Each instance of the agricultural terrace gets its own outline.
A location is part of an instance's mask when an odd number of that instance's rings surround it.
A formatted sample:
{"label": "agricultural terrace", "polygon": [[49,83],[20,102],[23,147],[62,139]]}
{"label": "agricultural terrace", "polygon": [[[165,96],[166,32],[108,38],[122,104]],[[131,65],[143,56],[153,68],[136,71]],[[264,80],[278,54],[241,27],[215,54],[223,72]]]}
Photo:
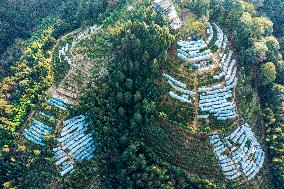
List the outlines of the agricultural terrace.
{"label": "agricultural terrace", "polygon": [[[261,125],[260,119],[253,114],[259,112],[258,103],[250,86],[245,84],[242,72],[238,65],[238,58],[231,47],[229,37],[216,23],[201,19],[197,20],[195,16],[185,10],[180,13],[183,24],[176,34],[176,42],[169,51],[167,60],[162,65],[161,78],[157,83],[164,97],[159,106],[161,128],[154,129],[149,132],[149,140],[155,147],[157,153],[171,162],[206,178],[217,178],[224,181],[231,181],[233,186],[243,187],[261,185],[267,185],[266,180],[261,178],[267,176],[268,167],[265,163],[265,153],[263,145],[264,134],[257,124]],[[246,92],[251,94],[251,101],[245,100]],[[234,142],[222,141],[230,136],[234,138]],[[239,130],[244,122],[246,126],[246,131]],[[219,137],[215,141],[209,140],[210,137]],[[158,8],[159,13],[161,7],[166,8],[166,4]]]}
{"label": "agricultural terrace", "polygon": [[[100,29],[97,25],[86,28],[81,28],[62,37],[57,43],[51,56],[53,64],[54,73],[53,78],[54,83],[48,91],[46,96],[42,96],[43,103],[39,103],[30,115],[25,124],[22,130],[22,136],[19,141],[19,146],[29,146],[31,151],[42,148],[49,149],[53,149],[53,154],[49,155],[54,156],[55,164],[61,177],[73,171],[79,161],[90,160],[94,156],[95,144],[92,136],[88,131],[88,118],[84,115],[74,116],[72,112],[76,107],[77,100],[84,92],[89,84],[93,84],[107,74],[107,70],[100,64],[96,64],[96,62],[91,60],[83,54],[76,51],[77,45],[83,40],[96,33]],[[97,74],[93,74],[94,70]]]}
{"label": "agricultural terrace", "polygon": [[52,86],[40,96],[40,102],[34,108],[20,131],[21,136],[17,146],[28,146],[27,152],[38,153],[43,151],[45,156],[52,159],[53,163],[50,167],[50,172],[55,172],[62,178],[72,174],[83,162],[93,159],[96,151],[96,142],[89,128],[90,121],[85,113],[80,111],[79,101],[88,89],[104,83],[106,77],[111,71],[108,64],[117,57],[112,54],[120,55],[119,50],[114,48],[116,44],[114,39],[124,25],[129,24],[128,19],[144,17],[145,13],[157,16],[159,24],[168,26],[167,32],[174,36],[175,41],[167,52],[164,60],[160,62],[160,76],[155,82],[162,96],[158,108],[157,128],[150,127],[144,140],[162,160],[186,170],[189,175],[196,175],[202,179],[208,179],[217,183],[217,188],[225,185],[240,188],[261,188],[269,185],[269,174],[264,141],[264,130],[262,126],[258,97],[251,85],[246,82],[250,78],[244,74],[244,68],[239,66],[239,58],[231,42],[231,37],[218,23],[203,17],[199,19],[179,2],[168,0],[156,0],[151,2],[127,4],[119,11],[109,13],[108,19],[103,20],[99,25],[80,28],[61,37],[54,46],[50,57],[53,70]]}

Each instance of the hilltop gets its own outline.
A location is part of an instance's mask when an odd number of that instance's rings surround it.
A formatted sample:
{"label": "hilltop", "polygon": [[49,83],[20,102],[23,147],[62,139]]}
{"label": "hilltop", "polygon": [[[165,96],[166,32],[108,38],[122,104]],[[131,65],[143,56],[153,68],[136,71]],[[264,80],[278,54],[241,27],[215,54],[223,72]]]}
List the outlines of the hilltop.
{"label": "hilltop", "polygon": [[[8,57],[0,73],[0,146],[2,150],[0,154],[0,184],[5,188],[196,188],[281,188],[283,182],[282,149],[282,79],[281,31],[277,26],[273,25],[274,15],[271,16],[272,20],[264,16],[265,4],[254,5],[242,0],[182,1],[166,0],[144,1],[140,0],[118,1],[83,0],[79,2],[65,0],[55,9],[56,4],[51,3],[47,9],[57,10],[50,14],[39,15],[36,26],[26,39],[17,40],[13,45],[3,50],[2,57]],[[276,28],[277,35],[273,32]]]}

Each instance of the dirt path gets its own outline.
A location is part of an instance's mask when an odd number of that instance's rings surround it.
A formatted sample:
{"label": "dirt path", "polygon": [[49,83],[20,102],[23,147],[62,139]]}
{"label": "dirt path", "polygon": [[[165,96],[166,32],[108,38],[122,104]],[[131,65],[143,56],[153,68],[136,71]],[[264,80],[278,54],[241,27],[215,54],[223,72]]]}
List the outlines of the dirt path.
{"label": "dirt path", "polygon": [[197,139],[207,143],[208,135],[204,133],[194,133],[186,130],[180,127],[173,125],[162,119],[159,119],[158,122],[161,126],[167,127],[171,129],[177,131],[175,132],[183,133],[185,136]]}
{"label": "dirt path", "polygon": [[196,72],[194,78],[194,90],[195,94],[194,107],[195,111],[193,126],[195,130],[198,126],[198,119],[197,115],[198,117],[199,104],[199,100],[198,85],[198,75]]}
{"label": "dirt path", "polygon": [[237,110],[236,109],[237,113],[237,117],[236,120],[237,118],[236,123],[239,124],[241,123],[241,119],[240,119],[242,114],[241,113],[240,108],[238,106],[237,100],[236,87],[235,87],[233,91],[233,101],[235,102]]}
{"label": "dirt path", "polygon": [[[21,133],[23,133],[23,129],[24,130],[26,125],[31,122],[32,117],[33,117],[36,112],[34,111],[32,111],[23,125],[24,126],[20,128],[18,132]],[[20,134],[18,144],[19,146],[23,145],[23,136],[21,135]]]}

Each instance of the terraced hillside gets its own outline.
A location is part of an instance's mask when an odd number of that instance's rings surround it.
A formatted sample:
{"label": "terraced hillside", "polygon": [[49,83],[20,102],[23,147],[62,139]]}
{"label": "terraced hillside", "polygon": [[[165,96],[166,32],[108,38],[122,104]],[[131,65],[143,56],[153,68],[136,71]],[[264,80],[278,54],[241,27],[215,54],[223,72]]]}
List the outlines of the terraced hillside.
{"label": "terraced hillside", "polygon": [[[32,112],[27,121],[22,132],[23,137],[19,143],[20,146],[24,145],[25,146],[30,142],[35,144],[31,145],[31,149],[36,148],[36,145],[45,146],[47,142],[49,148],[53,148],[55,161],[56,160],[55,164],[60,171],[60,175],[63,176],[73,170],[77,161],[90,160],[93,156],[95,146],[91,134],[84,135],[87,130],[87,118],[83,115],[69,119],[70,115],[70,108],[76,104],[78,99],[86,89],[88,84],[92,81],[91,77],[93,68],[96,67],[94,62],[89,61],[84,55],[78,53],[74,50],[77,43],[96,32],[98,26],[93,26],[86,29],[81,29],[64,36],[58,41],[52,56],[55,69],[63,69],[62,72],[58,73],[59,70],[55,71],[54,78],[54,84],[47,92],[44,103],[39,104],[39,107]],[[57,139],[57,142],[50,140],[50,135],[54,135],[56,137],[61,131],[61,138]],[[101,72],[101,77],[108,72]],[[59,48],[63,45],[62,49]]]}
{"label": "terraced hillside", "polygon": [[[158,82],[161,90],[164,95],[163,100],[159,106],[160,116],[159,127],[150,130],[148,138],[151,144],[155,146],[155,151],[170,162],[182,167],[205,178],[218,178],[224,182],[229,181],[235,186],[247,188],[270,185],[265,178],[269,172],[269,165],[264,163],[265,156],[264,135],[260,126],[254,123],[261,124],[258,120],[245,114],[253,114],[252,111],[259,111],[259,104],[256,110],[252,109],[245,109],[243,99],[238,97],[242,95],[243,80],[237,79],[244,76],[238,70],[238,58],[233,51],[227,35],[216,23],[205,22],[203,31],[207,31],[204,33],[193,34],[177,40],[169,53],[168,61],[162,67],[161,78]],[[252,130],[252,136],[256,133],[258,137],[254,138],[243,139],[244,135],[240,133],[235,140],[240,140],[238,144],[228,143],[229,147],[223,146],[222,142],[218,143],[208,139],[217,136],[222,136],[222,140],[228,138],[225,136],[236,134],[238,129],[243,123],[249,123],[248,127]],[[181,32],[187,29],[181,28]],[[257,141],[262,141],[260,145]],[[238,167],[236,171],[234,166]]]}
{"label": "terraced hillside", "polygon": [[[259,55],[258,59],[263,59],[264,55],[256,54],[257,48],[243,52],[236,38],[240,37],[239,30],[233,30],[216,15],[218,3],[214,1],[208,3],[204,9],[199,9],[202,5],[195,1],[150,0],[111,1],[106,2],[95,0],[85,15],[84,3],[77,9],[82,11],[82,16],[90,16],[92,11],[98,7],[102,13],[96,15],[97,20],[85,19],[78,26],[58,37],[53,34],[62,22],[55,19],[54,32],[49,25],[49,36],[39,34],[36,41],[26,51],[30,55],[13,69],[18,70],[23,79],[16,85],[16,77],[6,78],[1,91],[12,92],[5,96],[5,102],[12,98],[27,99],[26,103],[20,104],[16,114],[10,112],[8,105],[2,103],[7,115],[2,123],[15,125],[13,132],[17,132],[14,146],[5,145],[0,156],[5,174],[1,177],[0,183],[7,188],[14,186],[25,188],[161,188],[169,189],[180,188],[220,189],[231,188],[249,189],[254,188],[273,188],[270,152],[266,145],[266,125],[258,86],[254,82],[260,71],[250,64],[251,76],[248,72],[245,56]],[[40,67],[33,73],[34,64],[31,60],[43,61],[49,68],[41,71],[46,75],[40,75]],[[27,71],[32,78],[38,78],[37,82],[24,78]],[[250,4],[244,3],[243,8],[253,12]],[[37,175],[34,183],[27,178],[28,173],[32,176]],[[249,16],[245,12],[240,22],[247,21]],[[17,93],[15,89],[23,86],[28,88]],[[21,170],[16,178],[9,173]],[[10,121],[16,116],[17,123]],[[75,13],[80,19],[80,11]],[[44,43],[40,43],[41,38],[45,39]],[[266,33],[266,38],[272,38]]]}

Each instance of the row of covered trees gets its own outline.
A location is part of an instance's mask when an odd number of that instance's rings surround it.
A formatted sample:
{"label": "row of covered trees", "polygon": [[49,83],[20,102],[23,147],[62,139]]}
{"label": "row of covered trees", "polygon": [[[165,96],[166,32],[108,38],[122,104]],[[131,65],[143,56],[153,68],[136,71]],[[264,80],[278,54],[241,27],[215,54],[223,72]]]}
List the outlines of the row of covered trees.
{"label": "row of covered trees", "polygon": [[[87,164],[82,164],[82,169],[78,169],[69,177],[62,179],[59,177],[58,172],[55,168],[51,153],[45,147],[42,151],[36,150],[37,156],[32,152],[35,147],[31,144],[32,150],[26,146],[22,146],[22,150],[18,150],[17,141],[19,135],[18,131],[25,122],[29,114],[44,98],[45,92],[52,84],[52,66],[50,58],[53,52],[51,52],[57,38],[81,26],[94,24],[100,22],[115,10],[124,5],[124,1],[80,0],[67,0],[59,1],[8,1],[2,7],[2,0],[0,3],[0,32],[0,40],[1,46],[0,52],[1,56],[0,65],[0,159],[0,187],[13,188],[13,187],[22,188],[51,188],[55,187],[66,188],[81,188],[86,186],[89,181],[91,186],[95,168]],[[2,20],[8,23],[6,28],[1,28]],[[30,32],[34,27],[34,32]]]}
{"label": "row of covered trees", "polygon": [[[41,1],[37,2],[33,1],[29,4],[30,1],[21,1],[17,3],[13,1],[7,1],[6,4],[0,7],[0,16],[4,16],[0,23],[0,28],[2,21],[9,22],[9,31],[3,30],[0,35],[4,35],[0,39],[2,45],[0,51],[0,120],[1,134],[4,139],[8,139],[12,142],[16,129],[23,124],[33,105],[39,102],[39,97],[43,95],[45,91],[52,83],[52,77],[50,57],[52,52],[50,52],[54,43],[55,39],[62,35],[66,32],[71,31],[83,25],[87,25],[97,23],[101,21],[115,10],[122,6],[124,2],[93,0],[83,0],[79,1],[71,0],[65,0],[61,2],[57,1]],[[3,140],[0,143],[0,147],[7,141]],[[35,28],[35,32],[31,33],[32,28]],[[15,41],[16,38],[24,38]],[[29,37],[28,41],[23,39]],[[5,36],[9,34],[14,36]]]}
{"label": "row of covered trees", "polygon": [[[282,148],[280,144],[283,139],[281,132],[281,117],[282,113],[279,114],[279,109],[282,109],[281,98],[280,96],[275,94],[278,89],[274,87],[275,81],[280,80],[283,74],[282,65],[283,64],[282,57],[280,53],[280,44],[276,37],[273,36],[275,27],[272,26],[280,23],[274,23],[266,17],[262,16],[259,16],[253,6],[243,1],[228,0],[224,2],[228,6],[222,17],[219,9],[213,9],[213,18],[215,14],[216,20],[228,29],[232,34],[234,41],[234,46],[238,48],[238,53],[240,56],[241,63],[247,71],[247,74],[252,74],[252,84],[258,87],[258,90],[260,95],[263,108],[269,107],[273,107],[273,112],[268,112],[273,115],[275,113],[279,115],[271,120],[267,129],[267,136],[270,156],[273,169],[274,179],[275,186],[279,188],[283,187],[283,170],[284,166],[279,162],[283,161],[281,150]],[[273,96],[273,101],[278,103],[269,103],[271,98]],[[272,109],[264,109],[264,113],[267,114],[267,111]],[[267,95],[272,93],[274,95]]]}
{"label": "row of covered trees", "polygon": [[283,32],[283,20],[281,16],[284,13],[283,2],[278,0],[251,0],[254,5],[242,0],[210,0],[212,1],[203,0],[199,1],[191,0],[186,1],[188,7],[199,7],[192,11],[201,11],[202,14],[209,14],[211,20],[219,23],[229,34],[234,47],[236,48],[236,52],[239,56],[241,66],[246,70],[246,74],[252,76],[250,82],[254,86],[258,89],[264,110],[265,119],[267,127],[267,137],[269,148],[269,153],[272,164],[275,184],[277,188],[282,188],[284,183],[283,148],[282,142],[283,142],[283,114],[283,91],[283,87],[279,84],[283,83],[283,64],[281,52],[281,47]]}

